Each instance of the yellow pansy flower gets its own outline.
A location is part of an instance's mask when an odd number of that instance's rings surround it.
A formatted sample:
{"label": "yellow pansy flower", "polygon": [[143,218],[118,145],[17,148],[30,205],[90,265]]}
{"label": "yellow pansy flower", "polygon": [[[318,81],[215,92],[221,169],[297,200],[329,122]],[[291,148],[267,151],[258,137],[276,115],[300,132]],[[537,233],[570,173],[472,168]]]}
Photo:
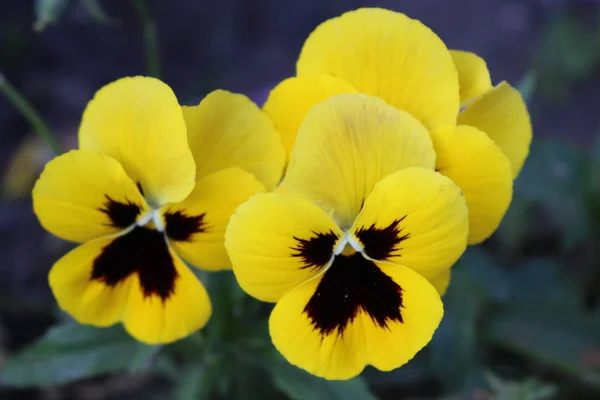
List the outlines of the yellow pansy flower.
{"label": "yellow pansy flower", "polygon": [[[84,112],[79,132],[79,148],[57,157],[48,163],[32,191],[34,210],[43,228],[64,239],[83,244],[68,253],[53,266],[49,274],[49,283],[59,305],[79,322],[102,327],[122,322],[129,333],[138,340],[149,343],[164,343],[179,339],[202,327],[212,313],[207,291],[181,258],[203,269],[213,270],[231,267],[224,246],[225,225],[237,206],[254,194],[266,190],[260,180],[267,186],[273,186],[279,179],[284,163],[284,152],[279,138],[271,123],[261,110],[243,96],[221,91],[213,92],[197,107],[181,108],[171,88],[154,78],[134,77],[120,79],[99,90]],[[228,118],[234,108],[238,119]]]}
{"label": "yellow pansy flower", "polygon": [[430,137],[425,127],[408,113],[390,106],[377,97],[361,94],[340,94],[312,106],[301,124],[290,159],[288,170],[280,192],[255,195],[237,209],[226,230],[225,243],[238,282],[246,292],[260,300],[277,303],[270,317],[269,328],[274,345],[292,363],[316,375],[329,379],[348,379],[360,373],[367,364],[382,370],[391,370],[404,364],[429,342],[443,315],[443,307],[438,291],[444,291],[449,269],[465,250],[468,230],[468,212],[461,190],[450,179],[434,171],[435,155]]}
{"label": "yellow pansy flower", "polygon": [[[440,38],[423,24],[400,13],[378,8],[365,8],[349,12],[324,22],[313,31],[305,42],[297,63],[297,76],[284,81],[272,90],[264,106],[265,112],[270,116],[283,139],[289,155],[301,122],[308,111],[317,103],[337,94],[360,92],[380,97],[389,104],[414,116],[428,129],[432,137],[437,157],[436,169],[456,182],[464,192],[470,215],[469,244],[476,244],[490,236],[498,226],[510,203],[512,196],[512,178],[516,176],[527,154],[531,137],[531,128],[526,107],[517,91],[504,82],[492,89],[485,64],[481,65],[482,60],[449,51]],[[461,112],[461,104],[467,108]]]}

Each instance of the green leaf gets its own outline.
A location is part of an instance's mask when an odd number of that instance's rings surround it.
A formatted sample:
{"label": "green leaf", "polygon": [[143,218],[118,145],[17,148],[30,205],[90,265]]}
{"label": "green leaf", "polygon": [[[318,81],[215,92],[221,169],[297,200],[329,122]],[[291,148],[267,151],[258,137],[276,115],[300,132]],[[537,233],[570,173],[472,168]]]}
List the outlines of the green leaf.
{"label": "green leaf", "polygon": [[121,326],[115,326],[103,329],[71,323],[67,323],[50,328],[41,338],[30,346],[12,356],[0,370],[0,384],[19,387],[27,387],[45,385],[59,385],[85,378],[92,377],[112,372],[127,370],[139,354],[140,344],[130,337]]}
{"label": "green leaf", "polygon": [[529,71],[516,83],[516,88],[521,94],[527,104],[531,99],[535,90],[537,82],[537,77],[534,71]]}
{"label": "green leaf", "polygon": [[43,31],[48,25],[55,24],[62,16],[66,10],[71,0],[36,0],[35,5],[36,20],[34,24],[34,29],[39,32]]}
{"label": "green leaf", "polygon": [[89,14],[98,22],[103,23],[113,23],[117,22],[117,20],[109,16],[100,5],[98,0],[82,0],[87,9]]}
{"label": "green leaf", "polygon": [[287,395],[294,400],[375,400],[376,398],[370,391],[366,382],[363,378],[359,377],[344,381],[329,381],[312,375],[288,363],[282,358],[278,356],[274,356],[267,361],[267,367],[275,386]]}
{"label": "green leaf", "polygon": [[140,373],[146,371],[151,367],[153,360],[157,357],[159,353],[162,349],[162,346],[158,345],[149,345],[142,343],[137,343],[137,350],[134,356],[130,362],[128,366],[129,372],[134,373]]}
{"label": "green leaf", "polygon": [[173,398],[177,400],[198,400],[207,398],[207,387],[204,385],[206,380],[206,370],[204,366],[199,364],[197,365],[190,365],[179,377]]}
{"label": "green leaf", "polygon": [[502,313],[490,321],[483,334],[488,345],[499,347],[515,352],[537,363],[551,367],[557,371],[581,380],[595,387],[600,387],[600,371],[594,368],[594,359],[600,351],[600,320],[599,315],[587,314],[572,304],[554,300],[538,301],[532,299],[525,301],[515,302]]}

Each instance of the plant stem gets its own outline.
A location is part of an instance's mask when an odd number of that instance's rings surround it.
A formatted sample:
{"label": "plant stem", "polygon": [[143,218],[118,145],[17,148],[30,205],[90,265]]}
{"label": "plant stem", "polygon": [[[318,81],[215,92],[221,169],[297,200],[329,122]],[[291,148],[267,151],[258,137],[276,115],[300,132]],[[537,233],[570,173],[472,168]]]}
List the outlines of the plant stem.
{"label": "plant stem", "polygon": [[153,77],[160,78],[160,64],[158,52],[158,46],[156,26],[153,21],[147,6],[145,0],[132,0],[134,10],[141,26],[146,52],[146,66],[148,75]]}
{"label": "plant stem", "polygon": [[37,134],[51,149],[56,156],[62,153],[59,143],[54,136],[47,124],[29,101],[13,86],[9,83],[0,71],[0,91],[8,100],[27,120],[33,129]]}

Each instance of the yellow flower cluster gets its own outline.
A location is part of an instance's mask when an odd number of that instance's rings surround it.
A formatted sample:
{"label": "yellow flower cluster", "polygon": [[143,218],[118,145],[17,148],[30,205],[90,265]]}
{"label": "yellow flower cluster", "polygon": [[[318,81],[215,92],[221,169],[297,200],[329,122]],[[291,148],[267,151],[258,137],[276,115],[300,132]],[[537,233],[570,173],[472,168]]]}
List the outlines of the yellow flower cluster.
{"label": "yellow flower cluster", "polygon": [[120,322],[139,341],[164,344],[184,337],[206,325],[212,311],[205,288],[183,261],[206,270],[232,269],[241,287],[254,298],[276,303],[268,323],[273,344],[291,363],[326,379],[348,379],[360,373],[367,364],[386,371],[403,365],[429,342],[443,315],[442,296],[450,282],[450,269],[468,245],[482,242],[496,230],[511,201],[513,183],[528,153],[532,132],[527,109],[519,93],[505,81],[493,87],[485,62],[475,54],[447,49],[438,36],[420,22],[396,12],[376,8],[356,10],[324,22],[307,38],[297,63],[297,75],[275,86],[262,110],[242,95],[216,90],[195,107],[181,107],[170,88],[156,79],[139,77],[121,79],[99,90],[84,112],[79,132],[79,149],[57,157],[46,166],[33,191],[34,209],[43,227],[59,237],[81,244],[53,265],[48,280],[59,305],[81,323],[105,327]]}

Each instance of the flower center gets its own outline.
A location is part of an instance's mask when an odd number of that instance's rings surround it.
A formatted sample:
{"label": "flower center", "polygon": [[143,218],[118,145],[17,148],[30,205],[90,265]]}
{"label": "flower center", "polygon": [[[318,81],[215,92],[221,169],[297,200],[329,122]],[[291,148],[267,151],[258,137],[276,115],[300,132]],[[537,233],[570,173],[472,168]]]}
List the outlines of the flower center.
{"label": "flower center", "polygon": [[136,222],[136,225],[142,227],[147,226],[151,227],[152,225],[158,232],[163,232],[165,229],[161,214],[158,209],[153,209],[146,214]]}

